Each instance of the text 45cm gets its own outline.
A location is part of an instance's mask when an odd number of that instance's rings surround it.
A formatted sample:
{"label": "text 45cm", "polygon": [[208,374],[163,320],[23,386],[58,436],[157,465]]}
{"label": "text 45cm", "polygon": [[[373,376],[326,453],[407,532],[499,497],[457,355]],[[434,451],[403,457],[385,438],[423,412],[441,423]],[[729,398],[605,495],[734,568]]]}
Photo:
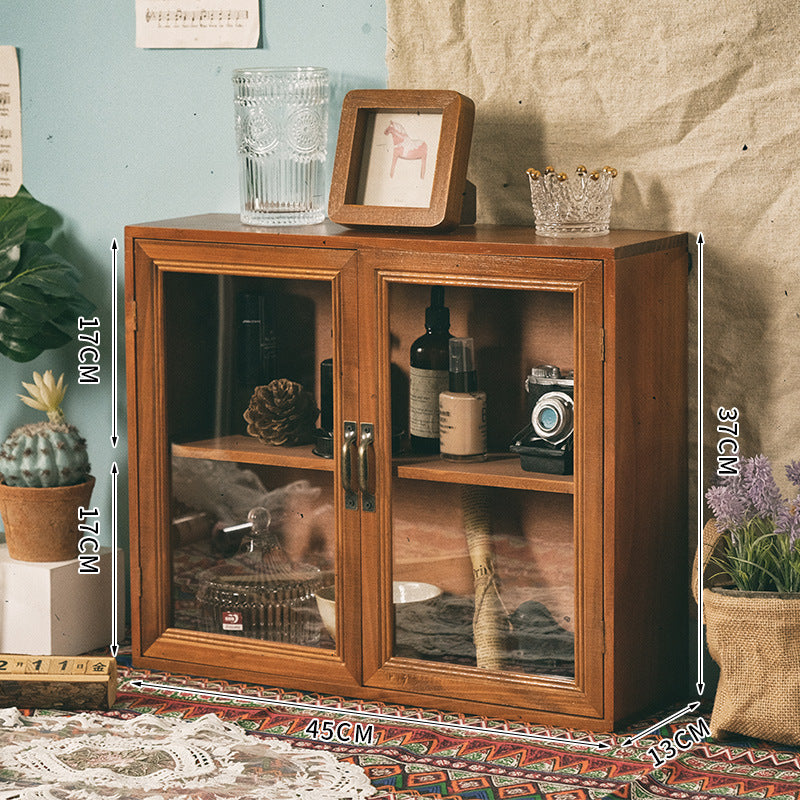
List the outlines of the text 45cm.
{"label": "text 45cm", "polygon": [[353,723],[346,721],[336,722],[330,719],[312,718],[303,731],[310,735],[313,739],[326,742],[336,742],[359,745],[373,745],[375,740],[375,732],[373,723]]}

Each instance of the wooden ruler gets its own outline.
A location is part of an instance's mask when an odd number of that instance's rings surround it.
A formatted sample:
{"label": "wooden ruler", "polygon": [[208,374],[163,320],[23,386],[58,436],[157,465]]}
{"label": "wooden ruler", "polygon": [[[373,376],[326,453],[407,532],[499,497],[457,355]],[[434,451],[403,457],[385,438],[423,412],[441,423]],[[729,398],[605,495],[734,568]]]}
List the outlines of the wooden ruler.
{"label": "wooden ruler", "polygon": [[83,709],[108,709],[115,702],[117,678],[116,661],[108,657],[76,657],[0,654],[0,705],[24,708],[53,708],[74,710]]}

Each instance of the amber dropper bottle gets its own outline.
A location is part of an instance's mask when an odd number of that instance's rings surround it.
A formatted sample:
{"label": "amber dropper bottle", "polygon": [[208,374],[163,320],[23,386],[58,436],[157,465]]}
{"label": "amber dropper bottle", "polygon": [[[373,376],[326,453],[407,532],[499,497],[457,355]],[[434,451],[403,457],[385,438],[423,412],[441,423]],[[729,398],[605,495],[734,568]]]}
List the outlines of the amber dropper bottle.
{"label": "amber dropper bottle", "polygon": [[410,350],[410,385],[409,428],[411,449],[415,454],[439,454],[439,394],[448,388],[449,378],[449,341],[452,337],[449,331],[450,319],[449,309],[444,304],[444,286],[432,286],[430,304],[425,313],[425,333],[412,344]]}

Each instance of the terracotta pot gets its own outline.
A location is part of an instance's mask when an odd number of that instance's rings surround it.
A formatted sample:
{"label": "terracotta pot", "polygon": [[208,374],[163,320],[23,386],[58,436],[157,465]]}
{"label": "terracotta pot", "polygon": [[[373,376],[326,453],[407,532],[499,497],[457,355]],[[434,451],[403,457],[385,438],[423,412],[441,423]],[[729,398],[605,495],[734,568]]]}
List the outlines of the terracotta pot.
{"label": "terracotta pot", "polygon": [[0,514],[3,520],[9,554],[12,559],[29,562],[48,562],[76,559],[79,536],[79,507],[88,507],[96,479],[91,476],[86,482],[72,486],[47,488],[17,487],[0,484]]}

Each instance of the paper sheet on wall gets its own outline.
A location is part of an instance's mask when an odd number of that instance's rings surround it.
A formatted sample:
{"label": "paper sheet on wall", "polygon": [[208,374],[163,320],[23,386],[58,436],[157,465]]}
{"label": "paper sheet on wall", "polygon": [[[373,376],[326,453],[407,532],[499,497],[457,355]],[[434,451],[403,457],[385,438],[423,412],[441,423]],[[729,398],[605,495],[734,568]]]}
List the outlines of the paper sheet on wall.
{"label": "paper sheet on wall", "polygon": [[12,46],[0,46],[0,196],[14,196],[20,188],[22,181],[21,99],[20,90],[19,69],[16,48]]}
{"label": "paper sheet on wall", "polygon": [[255,48],[258,44],[260,29],[260,8],[258,0],[136,0],[136,46],[142,48]]}

